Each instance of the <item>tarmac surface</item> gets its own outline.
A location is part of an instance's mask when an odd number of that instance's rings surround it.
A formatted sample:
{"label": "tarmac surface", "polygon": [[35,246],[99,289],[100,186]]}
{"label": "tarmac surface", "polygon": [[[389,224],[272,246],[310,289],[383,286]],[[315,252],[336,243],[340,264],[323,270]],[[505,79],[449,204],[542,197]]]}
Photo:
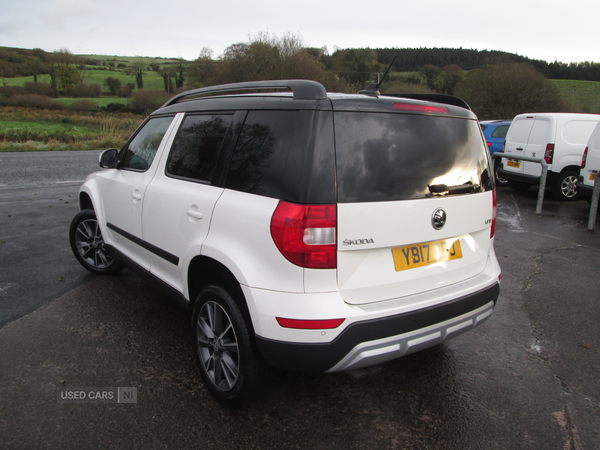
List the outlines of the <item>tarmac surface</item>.
{"label": "tarmac surface", "polygon": [[[58,249],[21,264],[13,287],[0,294],[18,299],[27,292],[56,292],[58,296],[8,321],[0,329],[0,448],[165,448],[184,447],[212,449],[600,449],[600,234],[586,231],[589,208],[587,202],[559,203],[546,196],[542,216],[535,216],[536,191],[518,193],[502,187],[498,191],[497,255],[503,270],[501,292],[494,315],[481,326],[442,345],[365,371],[330,374],[279,373],[267,394],[251,405],[232,410],[219,404],[203,386],[190,343],[189,317],[128,270],[110,278],[88,275],[69,255],[68,242],[63,225],[50,227],[46,237]],[[134,387],[137,391],[136,403],[70,403],[61,400],[60,393],[66,389]],[[19,225],[12,223],[10,237],[4,236],[6,203],[0,203],[0,271],[5,272],[11,264],[5,256],[27,251],[27,240],[20,241]],[[38,195],[62,205],[60,224],[69,223],[77,203],[64,204],[66,192],[49,189]],[[42,219],[30,211],[23,219],[16,208],[11,218],[33,224]],[[36,281],[35,271],[51,270],[51,281]],[[18,289],[29,275],[29,284]]]}

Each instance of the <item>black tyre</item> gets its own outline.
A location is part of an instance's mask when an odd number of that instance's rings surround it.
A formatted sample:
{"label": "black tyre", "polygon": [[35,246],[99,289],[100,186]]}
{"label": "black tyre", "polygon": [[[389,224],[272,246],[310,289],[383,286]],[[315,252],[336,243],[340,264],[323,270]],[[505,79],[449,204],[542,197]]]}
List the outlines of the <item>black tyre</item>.
{"label": "black tyre", "polygon": [[510,186],[513,190],[521,192],[528,190],[531,186],[531,184],[523,182],[511,180],[508,180],[508,186]]}
{"label": "black tyre", "polygon": [[497,158],[494,164],[494,171],[496,183],[497,186],[504,186],[508,185],[508,180],[499,176],[498,174],[498,170],[501,165],[501,163]]}
{"label": "black tyre", "polygon": [[122,265],[108,254],[105,249],[104,242],[94,211],[88,209],[80,212],[75,216],[70,226],[69,235],[71,248],[76,258],[84,268],[95,274],[112,274],[117,272],[122,269]]}
{"label": "black tyre", "polygon": [[195,304],[192,325],[195,351],[205,383],[214,396],[225,404],[232,405],[246,403],[262,390],[268,368],[253,343],[249,326],[232,296],[224,289],[218,286],[208,286],[202,290]]}
{"label": "black tyre", "polygon": [[577,179],[579,174],[574,171],[567,170],[562,172],[561,172],[556,181],[552,187],[552,191],[553,195],[556,199],[566,201],[570,201],[577,200],[580,195],[577,189]]}

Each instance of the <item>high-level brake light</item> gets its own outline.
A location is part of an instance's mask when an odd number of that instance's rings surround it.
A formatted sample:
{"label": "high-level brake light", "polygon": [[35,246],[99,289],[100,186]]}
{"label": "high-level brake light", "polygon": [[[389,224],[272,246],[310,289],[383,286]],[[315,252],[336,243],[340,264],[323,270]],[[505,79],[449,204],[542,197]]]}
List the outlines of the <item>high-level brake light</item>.
{"label": "high-level brake light", "polygon": [[402,103],[394,103],[393,105],[396,110],[405,111],[416,112],[435,113],[439,113],[446,114],[450,111],[445,107],[429,105],[424,104]]}

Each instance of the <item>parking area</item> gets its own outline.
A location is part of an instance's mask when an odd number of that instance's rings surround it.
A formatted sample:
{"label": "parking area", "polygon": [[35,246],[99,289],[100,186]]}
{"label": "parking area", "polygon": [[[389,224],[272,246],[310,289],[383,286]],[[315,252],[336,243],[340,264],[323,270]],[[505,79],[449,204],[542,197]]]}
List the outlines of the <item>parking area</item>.
{"label": "parking area", "polygon": [[[203,386],[190,344],[189,318],[128,270],[110,278],[83,274],[74,288],[44,307],[0,329],[0,434],[3,448],[126,448],[169,448],[186,446],[207,449],[278,449],[282,448],[345,449],[379,448],[418,449],[591,449],[600,447],[600,327],[600,234],[587,232],[589,206],[585,201],[557,202],[547,195],[541,216],[535,214],[537,194],[534,190],[519,193],[502,187],[498,191],[498,216],[496,250],[502,269],[502,287],[495,314],[480,327],[442,345],[374,368],[357,372],[329,374],[277,373],[267,394],[253,405],[232,410],[220,405]],[[136,387],[137,403],[67,403],[59,401],[58,392],[63,387]],[[66,232],[48,237],[68,246]],[[68,271],[77,266],[75,259],[62,261]]]}

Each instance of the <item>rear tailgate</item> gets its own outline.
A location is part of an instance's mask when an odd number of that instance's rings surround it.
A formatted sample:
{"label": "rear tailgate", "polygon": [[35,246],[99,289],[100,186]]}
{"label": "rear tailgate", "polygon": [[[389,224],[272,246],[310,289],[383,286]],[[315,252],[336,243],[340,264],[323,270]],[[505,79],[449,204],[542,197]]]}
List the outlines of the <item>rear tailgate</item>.
{"label": "rear tailgate", "polygon": [[[447,287],[475,277],[484,270],[493,251],[490,232],[493,216],[493,184],[486,147],[475,120],[435,115],[397,114],[367,114],[343,112],[335,114],[338,193],[338,286],[343,299],[350,304],[359,305],[399,298]],[[436,213],[445,220],[435,220]]]}
{"label": "rear tailgate", "polygon": [[[526,150],[531,130],[535,121],[535,118],[531,116],[518,116],[511,124],[506,138],[504,151],[507,155],[526,156]],[[503,165],[504,169],[511,172],[522,173],[524,172],[524,163],[522,160],[512,159],[503,159]]]}
{"label": "rear tailgate", "polygon": [[[492,192],[477,194],[431,199],[363,204],[340,204],[338,208],[338,283],[341,294],[345,301],[352,304],[369,303],[411,295],[448,286],[476,276],[483,271],[487,263],[491,245],[490,230],[492,215]],[[436,230],[432,223],[432,215],[441,209],[446,213],[446,225],[440,230]]]}

